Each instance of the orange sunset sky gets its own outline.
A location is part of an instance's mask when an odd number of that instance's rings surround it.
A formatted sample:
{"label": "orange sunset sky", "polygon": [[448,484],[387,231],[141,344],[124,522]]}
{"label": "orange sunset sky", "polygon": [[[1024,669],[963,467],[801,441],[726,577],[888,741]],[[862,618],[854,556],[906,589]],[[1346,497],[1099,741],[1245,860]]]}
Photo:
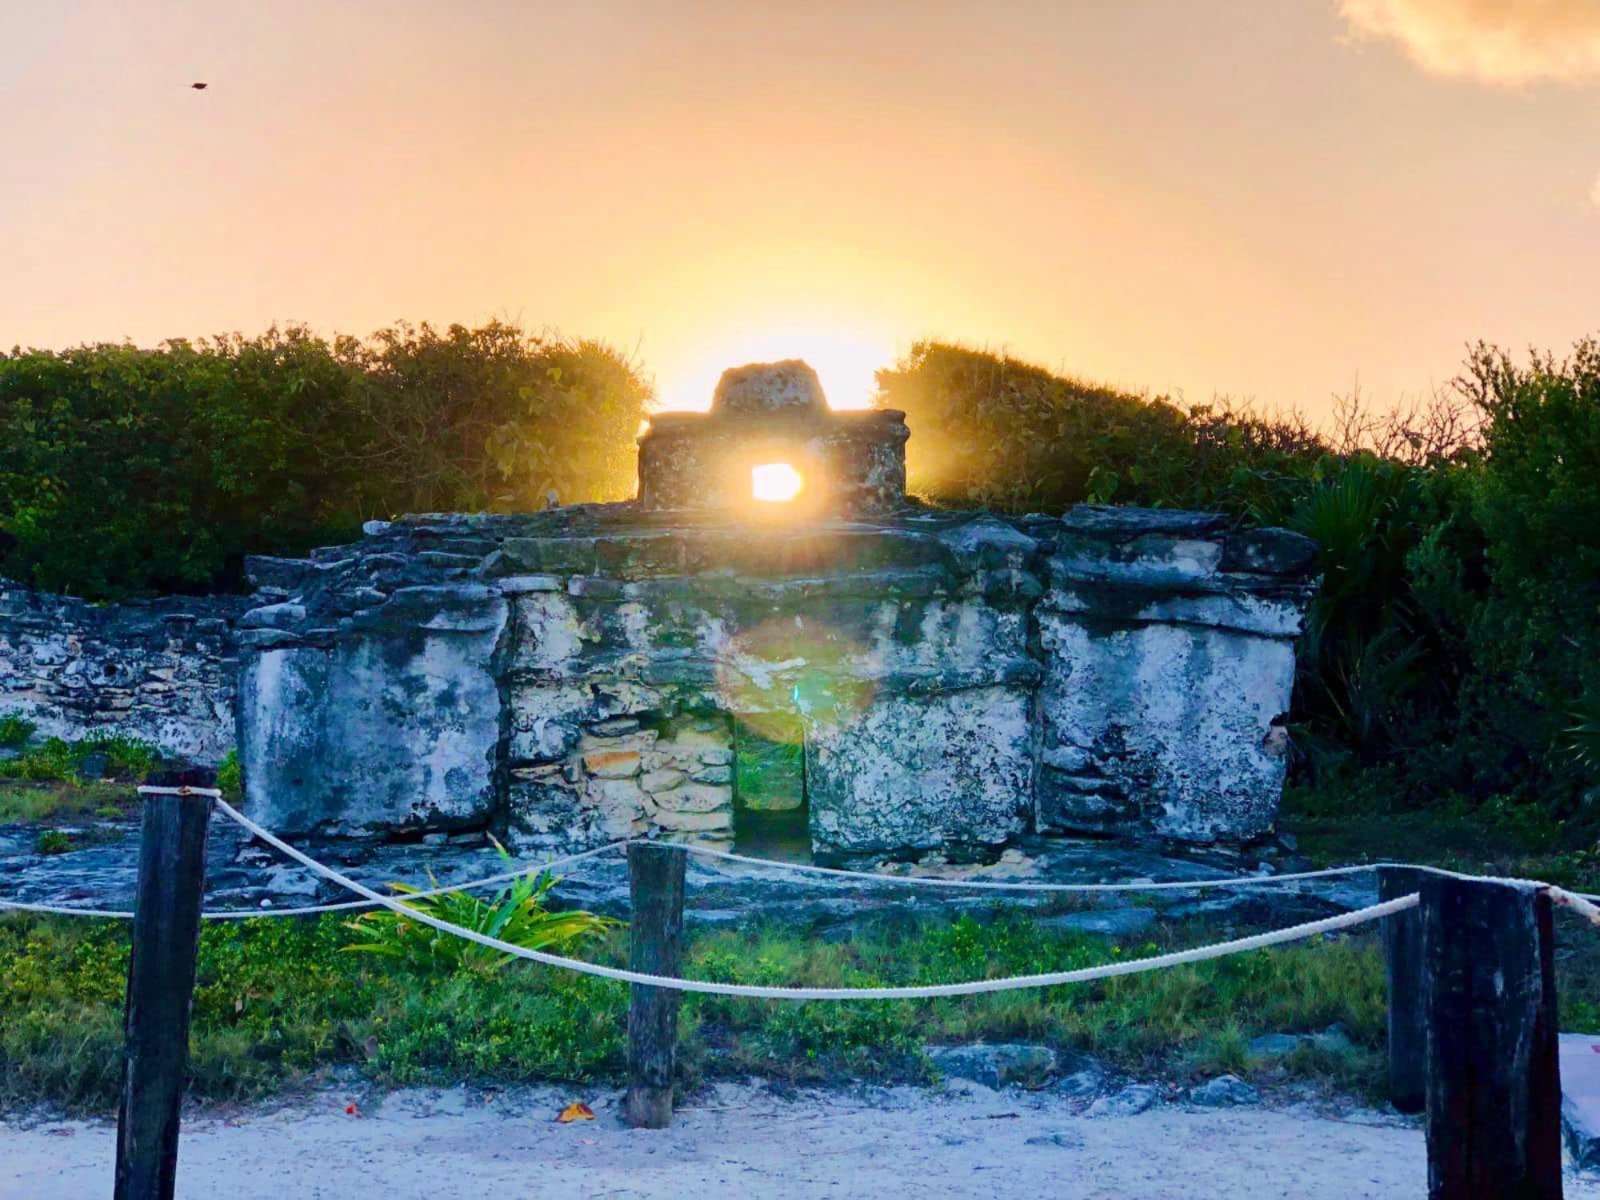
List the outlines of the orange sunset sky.
{"label": "orange sunset sky", "polygon": [[1596,0],[1074,0],[1051,3],[481,3],[0,0],[0,344],[50,347],[127,337],[141,343],[301,320],[320,330],[363,333],[398,319],[475,322],[503,316],[636,350],[668,407],[702,407],[723,365],[798,354],[816,363],[836,405],[865,402],[873,370],[925,335],[985,344],[1101,381],[1205,399],[1218,392],[1318,414],[1355,384],[1384,404],[1449,380],[1469,339],[1560,348],[1600,326],[1600,9]]}

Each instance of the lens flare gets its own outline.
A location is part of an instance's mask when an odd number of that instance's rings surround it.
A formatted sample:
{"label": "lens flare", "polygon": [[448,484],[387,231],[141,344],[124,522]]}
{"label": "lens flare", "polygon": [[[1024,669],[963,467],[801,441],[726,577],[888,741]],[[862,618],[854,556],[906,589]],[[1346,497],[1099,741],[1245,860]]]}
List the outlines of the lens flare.
{"label": "lens flare", "polygon": [[860,677],[860,649],[848,636],[817,621],[796,616],[770,619],[733,636],[717,658],[716,671],[723,703],[738,719],[769,742],[797,743],[803,726],[835,727],[852,723],[871,701],[874,689],[870,681]]}
{"label": "lens flare", "polygon": [[803,477],[792,464],[784,461],[753,466],[751,472],[752,496],[755,500],[772,503],[789,502],[801,492],[804,482]]}

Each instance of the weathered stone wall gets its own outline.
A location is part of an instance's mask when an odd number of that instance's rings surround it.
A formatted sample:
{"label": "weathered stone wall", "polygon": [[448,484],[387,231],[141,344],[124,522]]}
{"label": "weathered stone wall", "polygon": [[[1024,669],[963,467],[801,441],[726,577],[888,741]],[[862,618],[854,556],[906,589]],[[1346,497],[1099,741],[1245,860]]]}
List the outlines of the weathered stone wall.
{"label": "weathered stone wall", "polygon": [[891,517],[754,527],[712,512],[659,514],[610,504],[517,517],[414,517],[304,563],[260,562],[256,575],[273,602],[245,618],[240,737],[250,805],[271,825],[295,833],[494,828],[523,848],[572,849],[640,832],[726,843],[742,811],[798,803],[758,784],[766,766],[786,759],[803,786],[814,847],[829,854],[990,850],[1024,833],[1090,830],[1202,840],[1249,838],[1270,828],[1283,778],[1281,720],[1293,680],[1293,640],[1310,593],[1311,544],[1279,531],[1231,535],[1217,516],[1081,508],[1061,521],[907,510]]}
{"label": "weathered stone wall", "polygon": [[214,765],[234,746],[235,651],[232,623],[255,602],[246,597],[174,597],[145,603],[99,606],[74,598],[45,594],[0,581],[0,715],[17,714],[34,722],[42,735],[75,739],[102,732],[118,732],[148,741],[169,754]]}
{"label": "weathered stone wall", "polygon": [[[360,834],[481,829],[497,797],[495,769],[500,755],[503,709],[494,657],[508,619],[508,604],[498,593],[480,585],[400,587],[381,600],[349,611],[335,628],[304,627],[305,607],[282,601],[245,615],[239,637],[248,648],[240,676],[241,766],[247,778],[270,781],[270,786],[252,790],[253,807],[263,821],[278,829]],[[278,627],[301,622],[302,633],[286,637]]]}
{"label": "weathered stone wall", "polygon": [[1063,518],[1047,566],[1048,586],[1036,615],[1045,674],[1039,697],[1041,725],[1038,819],[1041,832],[1148,830],[1167,837],[1195,841],[1256,836],[1272,828],[1284,777],[1288,735],[1281,725],[1294,679],[1294,643],[1310,593],[1304,579],[1316,548],[1304,539],[1272,530],[1226,535],[1221,518],[1209,514],[1135,512],[1085,507]]}

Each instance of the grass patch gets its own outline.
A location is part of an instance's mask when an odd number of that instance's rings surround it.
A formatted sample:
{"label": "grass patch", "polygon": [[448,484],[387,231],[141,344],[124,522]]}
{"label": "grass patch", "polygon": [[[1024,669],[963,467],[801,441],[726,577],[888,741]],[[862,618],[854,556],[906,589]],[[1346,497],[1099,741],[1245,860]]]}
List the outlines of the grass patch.
{"label": "grass patch", "polygon": [[78,782],[54,781],[0,781],[0,824],[48,824],[92,817],[114,819],[128,815],[137,804],[137,793],[129,785],[100,781]]}
{"label": "grass patch", "polygon": [[[1341,1022],[1357,1047],[1348,1063],[1294,1059],[1271,1070],[1365,1086],[1377,1083],[1384,1014],[1381,962],[1374,940],[1346,938],[1090,985],[925,1002],[789,1003],[688,996],[682,1010],[682,1061],[687,1079],[754,1073],[794,1081],[927,1079],[924,1043],[1024,1039],[1091,1052],[1128,1071],[1203,1074],[1219,1067],[1260,1072],[1244,1051],[1250,1038],[1267,1031],[1313,1032]],[[493,974],[461,969],[442,976],[342,950],[354,936],[337,915],[315,920],[261,920],[210,924],[202,938],[192,1048],[194,1095],[209,1100],[243,1099],[278,1090],[339,1064],[381,1083],[618,1079],[623,1065],[627,987],[518,961]],[[115,1101],[127,935],[124,925],[18,915],[0,919],[0,1100],[11,1107],[46,1101],[81,1110],[108,1110]],[[768,928],[701,933],[687,948],[688,973],[709,979],[822,985],[932,983],[1081,966],[1210,939],[1217,932],[1191,924],[1130,945],[1040,928],[1021,915],[980,922],[969,917],[870,931],[847,943],[832,944],[805,932]],[[620,965],[626,958],[624,931],[590,948],[588,957]]]}
{"label": "grass patch", "polygon": [[[1292,788],[1286,791],[1280,826],[1296,835],[1299,851],[1318,867],[1392,859],[1471,873],[1540,880],[1581,892],[1600,893],[1600,846],[1590,845],[1568,825],[1554,820],[1541,808],[1498,801],[1473,806],[1460,802],[1440,802],[1419,811],[1388,811],[1382,795],[1362,794],[1358,782],[1353,794],[1334,786],[1320,791]],[[1556,910],[1559,1015],[1563,1030],[1600,1033],[1600,937],[1595,928],[1566,909]]]}
{"label": "grass patch", "polygon": [[25,749],[20,755],[0,761],[0,823],[44,824],[97,817],[114,819],[125,815],[136,802],[135,786],[145,781],[161,762],[156,748],[138,739],[115,733],[100,733],[74,742],[52,737]]}
{"label": "grass patch", "polygon": [[74,844],[69,834],[61,830],[52,829],[41,832],[35,842],[35,853],[46,856],[55,855],[66,853],[74,849]]}
{"label": "grass patch", "polygon": [[70,742],[60,738],[49,738],[38,745],[27,748],[18,756],[0,761],[0,779],[77,783],[87,776],[127,783],[141,783],[155,770],[160,760],[158,751],[147,742],[118,733],[101,733]]}

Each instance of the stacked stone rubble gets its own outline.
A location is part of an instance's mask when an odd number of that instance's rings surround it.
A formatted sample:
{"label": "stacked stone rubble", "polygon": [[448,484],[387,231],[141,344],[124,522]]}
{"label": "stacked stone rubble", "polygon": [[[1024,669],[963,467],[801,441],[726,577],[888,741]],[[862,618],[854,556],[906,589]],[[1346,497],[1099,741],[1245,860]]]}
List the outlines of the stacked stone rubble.
{"label": "stacked stone rubble", "polygon": [[78,739],[99,733],[127,735],[150,743],[170,754],[214,765],[231,749],[234,739],[233,699],[236,661],[232,623],[252,603],[244,597],[183,597],[125,605],[93,605],[77,599],[37,592],[0,581],[0,716],[14,715],[34,722],[40,735]]}

